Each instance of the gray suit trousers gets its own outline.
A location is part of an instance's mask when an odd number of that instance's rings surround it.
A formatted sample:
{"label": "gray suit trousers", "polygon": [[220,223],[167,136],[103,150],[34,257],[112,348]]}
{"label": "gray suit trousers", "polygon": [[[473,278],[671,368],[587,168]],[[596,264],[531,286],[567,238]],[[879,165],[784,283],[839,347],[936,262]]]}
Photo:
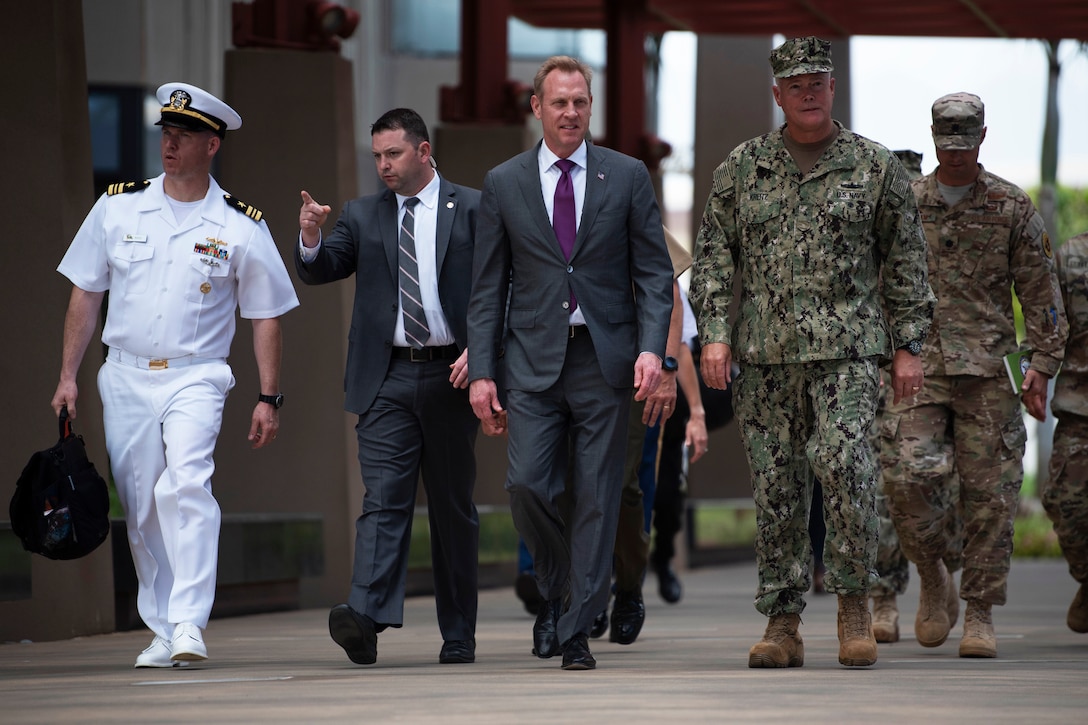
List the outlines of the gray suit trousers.
{"label": "gray suit trousers", "polygon": [[[614,388],[604,380],[590,336],[584,332],[569,341],[563,370],[556,383],[542,392],[532,393],[514,389],[508,390],[509,436],[509,466],[506,486],[510,494],[513,521],[532,555],[540,591],[546,599],[569,598],[569,606],[558,623],[559,642],[565,642],[577,633],[588,633],[594,619],[607,605],[612,568],[612,561],[621,494],[631,388]],[[559,508],[566,485],[569,461],[573,465],[569,507]]]}

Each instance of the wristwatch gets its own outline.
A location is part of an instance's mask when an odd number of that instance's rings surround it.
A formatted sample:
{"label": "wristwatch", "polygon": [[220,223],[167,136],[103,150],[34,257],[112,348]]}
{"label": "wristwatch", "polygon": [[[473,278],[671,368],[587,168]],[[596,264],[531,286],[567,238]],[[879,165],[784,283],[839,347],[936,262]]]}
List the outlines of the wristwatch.
{"label": "wristwatch", "polygon": [[269,395],[259,394],[259,402],[270,404],[277,410],[282,407],[284,400],[284,396],[281,392],[274,395]]}
{"label": "wristwatch", "polygon": [[662,369],[666,372],[674,372],[678,371],[678,362],[676,358],[670,356],[666,356],[663,360],[662,365]]}
{"label": "wristwatch", "polygon": [[915,339],[896,349],[907,350],[912,356],[919,356],[922,350],[922,340]]}

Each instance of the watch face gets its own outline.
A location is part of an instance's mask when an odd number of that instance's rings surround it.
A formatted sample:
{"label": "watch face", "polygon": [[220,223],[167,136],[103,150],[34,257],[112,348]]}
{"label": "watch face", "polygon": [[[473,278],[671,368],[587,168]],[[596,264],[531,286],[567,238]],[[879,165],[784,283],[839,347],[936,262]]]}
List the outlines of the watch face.
{"label": "watch face", "polygon": [[908,349],[911,354],[916,356],[920,355],[922,349],[922,345],[921,341],[917,340],[912,340],[908,345]]}
{"label": "watch face", "polygon": [[670,372],[674,372],[678,370],[678,362],[675,357],[666,357],[664,359],[662,365],[663,370]]}

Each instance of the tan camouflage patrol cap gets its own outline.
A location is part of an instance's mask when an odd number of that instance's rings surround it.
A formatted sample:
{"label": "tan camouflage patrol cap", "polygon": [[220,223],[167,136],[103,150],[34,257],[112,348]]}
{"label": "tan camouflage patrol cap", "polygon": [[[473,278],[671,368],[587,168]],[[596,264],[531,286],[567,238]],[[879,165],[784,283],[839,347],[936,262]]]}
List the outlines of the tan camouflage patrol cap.
{"label": "tan camouflage patrol cap", "polygon": [[958,92],[940,97],[932,105],[932,134],[936,148],[942,150],[973,150],[981,144],[982,131],[985,124],[983,103],[977,95],[964,92]]}
{"label": "tan camouflage patrol cap", "polygon": [[832,72],[833,66],[830,56],[830,42],[811,36],[789,39],[773,50],[769,58],[774,78],[786,78],[804,74]]}

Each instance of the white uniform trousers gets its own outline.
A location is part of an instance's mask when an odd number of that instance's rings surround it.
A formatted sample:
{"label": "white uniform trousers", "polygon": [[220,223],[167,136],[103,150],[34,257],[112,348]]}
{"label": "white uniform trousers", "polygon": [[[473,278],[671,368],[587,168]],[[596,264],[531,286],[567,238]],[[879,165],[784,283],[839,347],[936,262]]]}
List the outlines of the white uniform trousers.
{"label": "white uniform trousers", "polygon": [[211,490],[214,448],[221,426],[225,399],[235,381],[228,363],[218,360],[162,370],[151,370],[117,361],[112,353],[98,373],[98,384],[103,405],[106,442],[112,473],[126,517],[127,533],[139,584],[137,604],[140,617],[153,632],[169,641],[178,622],[192,622],[203,629],[207,626],[215,594],[221,512]]}

